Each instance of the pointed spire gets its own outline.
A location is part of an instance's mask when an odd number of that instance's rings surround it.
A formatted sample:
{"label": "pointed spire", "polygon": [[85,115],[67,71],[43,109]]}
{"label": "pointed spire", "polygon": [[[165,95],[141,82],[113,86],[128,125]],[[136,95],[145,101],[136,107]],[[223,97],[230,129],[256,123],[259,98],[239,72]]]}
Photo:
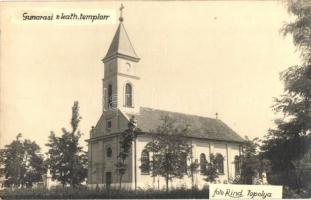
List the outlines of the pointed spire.
{"label": "pointed spire", "polygon": [[122,3],[120,9],[120,15],[119,20],[120,22],[116,32],[105,57],[104,56],[103,62],[105,62],[116,57],[120,57],[131,60],[137,62],[141,59],[137,56],[137,55],[133,47],[128,35],[126,31],[123,23],[122,23],[124,19],[123,16],[123,11],[124,7]]}

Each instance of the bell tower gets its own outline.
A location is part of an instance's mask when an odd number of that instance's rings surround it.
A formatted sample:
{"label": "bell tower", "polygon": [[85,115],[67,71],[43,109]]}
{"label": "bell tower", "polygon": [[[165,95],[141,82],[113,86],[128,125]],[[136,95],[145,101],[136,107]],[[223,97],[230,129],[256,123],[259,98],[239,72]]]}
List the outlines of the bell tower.
{"label": "bell tower", "polygon": [[136,96],[137,98],[137,82],[141,78],[137,76],[137,65],[140,59],[137,55],[126,31],[123,23],[124,19],[122,15],[124,7],[121,3],[120,11],[119,24],[115,34],[106,55],[102,60],[104,64],[103,92],[103,112],[108,111],[118,110],[118,109],[128,113],[135,113],[139,111]]}

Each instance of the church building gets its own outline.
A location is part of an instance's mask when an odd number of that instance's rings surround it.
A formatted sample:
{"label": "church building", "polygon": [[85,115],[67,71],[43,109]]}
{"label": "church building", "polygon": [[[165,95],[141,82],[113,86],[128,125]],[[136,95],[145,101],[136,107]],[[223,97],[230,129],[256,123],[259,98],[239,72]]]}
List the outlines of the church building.
{"label": "church building", "polygon": [[[193,157],[200,167],[195,175],[194,180],[195,185],[201,188],[208,184],[205,180],[201,172],[209,158],[210,153],[216,154],[221,156],[221,162],[217,165],[219,174],[217,182],[223,183],[228,181],[239,174],[239,165],[237,159],[241,152],[241,146],[244,141],[239,135],[219,119],[167,111],[152,108],[142,107],[137,99],[144,94],[137,89],[142,80],[137,74],[137,69],[141,67],[139,64],[140,59],[134,49],[124,25],[121,8],[121,14],[118,26],[109,48],[105,56],[102,60],[104,64],[104,76],[102,84],[103,90],[103,112],[95,127],[92,128],[88,141],[88,147],[89,165],[87,182],[89,187],[105,187],[110,188],[119,186],[119,176],[116,166],[120,149],[121,134],[128,128],[128,124],[133,117],[136,121],[140,133],[135,139],[135,146],[132,146],[129,156],[126,160],[127,168],[122,180],[122,187],[134,189],[163,189],[166,185],[164,178],[160,177],[152,177],[149,171],[144,170],[140,168],[142,162],[148,162],[152,159],[148,152],[144,151],[145,145],[152,140],[148,134],[151,130],[155,130],[160,125],[162,117],[167,116],[177,120],[177,122],[190,124],[191,135],[192,153]],[[186,187],[191,188],[192,178],[186,175],[181,179],[175,179],[168,185],[171,187]]]}

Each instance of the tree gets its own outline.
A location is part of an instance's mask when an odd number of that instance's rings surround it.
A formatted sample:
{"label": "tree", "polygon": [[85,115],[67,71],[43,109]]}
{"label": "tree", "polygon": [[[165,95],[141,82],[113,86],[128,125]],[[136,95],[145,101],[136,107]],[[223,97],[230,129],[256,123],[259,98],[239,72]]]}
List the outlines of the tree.
{"label": "tree", "polygon": [[177,126],[175,121],[171,118],[166,116],[160,120],[162,120],[162,122],[159,126],[154,132],[152,136],[152,142],[146,143],[145,150],[152,153],[153,157],[150,168],[152,176],[161,176],[165,178],[166,182],[166,191],[168,192],[169,188],[168,183],[175,178],[182,178],[187,172],[187,157],[191,151],[191,147],[188,143],[186,136],[188,132],[188,127],[183,127]]}
{"label": "tree", "polygon": [[26,139],[22,140],[22,134],[18,134],[15,140],[13,140],[10,144],[5,146],[5,148],[0,151],[0,165],[4,165],[4,170],[5,180],[4,184],[8,187],[32,187],[34,183],[42,181],[42,177],[46,172],[45,166],[43,162],[44,160],[42,155],[40,152],[40,147],[33,141]]}
{"label": "tree", "polygon": [[238,159],[240,160],[235,164],[239,164],[241,169],[239,183],[242,184],[253,184],[253,181],[257,175],[258,175],[261,170],[261,164],[258,149],[259,151],[259,140],[257,137],[252,140],[250,140],[246,135],[245,140],[245,142],[242,147],[242,154]]}
{"label": "tree", "polygon": [[214,154],[210,154],[210,162],[206,161],[207,164],[205,165],[207,166],[205,170],[203,171],[203,175],[206,176],[204,180],[208,182],[215,182],[219,175],[219,169],[218,163],[223,162],[223,161],[222,157],[218,154],[215,156]]}
{"label": "tree", "polygon": [[135,132],[137,128],[136,122],[134,118],[135,117],[132,117],[129,122],[128,125],[128,129],[127,129],[123,132],[121,136],[120,147],[120,152],[118,156],[118,161],[116,165],[117,170],[119,174],[119,189],[121,190],[122,183],[122,179],[125,173],[127,168],[127,164],[125,163],[126,159],[129,155],[130,151],[133,141],[136,137],[136,132]]}
{"label": "tree", "polygon": [[192,190],[194,190],[195,186],[194,181],[194,177],[195,175],[198,171],[200,165],[199,164],[197,159],[196,159],[193,161],[192,145],[191,144],[190,157],[190,163],[188,169],[189,167],[189,174],[188,174],[191,178]]}
{"label": "tree", "polygon": [[63,128],[61,137],[57,137],[53,131],[49,137],[49,141],[46,145],[49,149],[47,155],[48,155],[47,162],[53,180],[57,180],[64,186],[68,184],[73,187],[75,187],[80,184],[85,180],[87,173],[87,157],[86,153],[79,144],[79,141],[82,134],[78,129],[79,123],[81,119],[79,112],[79,106],[78,102],[74,102],[72,109],[71,128],[71,132]]}
{"label": "tree", "polygon": [[300,161],[309,150],[310,146],[311,118],[311,32],[310,26],[311,22],[311,2],[304,0],[288,0],[287,6],[289,13],[294,15],[296,17],[294,21],[287,24],[283,27],[282,32],[286,35],[291,34],[293,37],[294,44],[301,53],[302,64],[290,67],[281,73],[281,79],[284,83],[285,86],[284,91],[280,98],[275,99],[275,104],[273,107],[273,111],[281,113],[285,116],[281,119],[276,120],[276,128],[269,131],[262,145],[263,157],[267,159],[271,164],[271,169],[273,173],[283,173],[283,180],[286,181],[291,173],[296,173],[296,184],[283,182],[283,184],[290,184],[292,187],[301,188],[300,181],[298,178],[297,174],[301,166],[299,166]]}

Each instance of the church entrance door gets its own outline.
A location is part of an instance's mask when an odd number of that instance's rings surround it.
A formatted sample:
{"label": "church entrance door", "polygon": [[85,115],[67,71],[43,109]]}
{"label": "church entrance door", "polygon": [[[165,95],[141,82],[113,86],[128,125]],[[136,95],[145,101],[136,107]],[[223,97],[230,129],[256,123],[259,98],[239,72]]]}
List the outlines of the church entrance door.
{"label": "church entrance door", "polygon": [[111,185],[112,179],[112,173],[110,172],[106,172],[106,187],[109,191]]}

